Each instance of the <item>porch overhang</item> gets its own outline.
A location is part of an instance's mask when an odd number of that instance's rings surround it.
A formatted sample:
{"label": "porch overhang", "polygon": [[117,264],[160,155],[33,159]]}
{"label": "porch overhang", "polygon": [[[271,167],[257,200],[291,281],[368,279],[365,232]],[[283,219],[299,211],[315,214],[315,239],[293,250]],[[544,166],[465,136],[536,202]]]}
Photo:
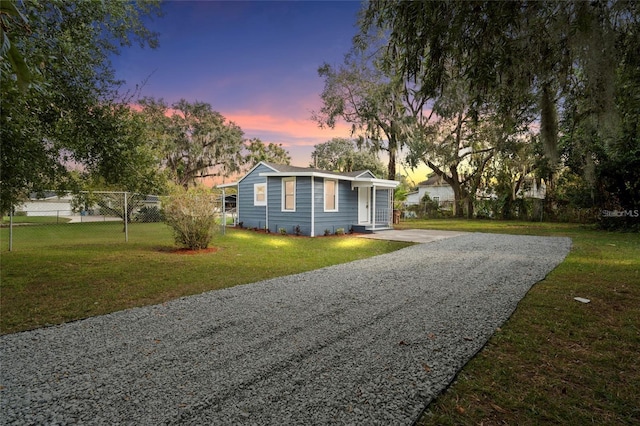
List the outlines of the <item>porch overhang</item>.
{"label": "porch overhang", "polygon": [[[362,228],[367,232],[374,232],[379,229],[392,229],[393,216],[393,206],[394,190],[401,182],[381,179],[358,177],[351,182],[352,191],[358,189],[359,193],[358,213],[359,217],[357,228]],[[366,203],[371,205],[371,211],[368,213],[369,219],[367,222],[360,222],[360,191],[364,190],[370,192],[371,201]],[[376,199],[378,189],[387,190],[387,196],[386,207],[379,208]]]}
{"label": "porch overhang", "polygon": [[225,189],[223,188],[236,187],[238,186],[238,182],[230,182],[232,183],[228,183],[220,184],[216,185],[216,188]]}
{"label": "porch overhang", "polygon": [[390,189],[394,189],[401,183],[397,181],[369,178],[359,178],[352,181],[352,189],[363,187],[372,187]]}

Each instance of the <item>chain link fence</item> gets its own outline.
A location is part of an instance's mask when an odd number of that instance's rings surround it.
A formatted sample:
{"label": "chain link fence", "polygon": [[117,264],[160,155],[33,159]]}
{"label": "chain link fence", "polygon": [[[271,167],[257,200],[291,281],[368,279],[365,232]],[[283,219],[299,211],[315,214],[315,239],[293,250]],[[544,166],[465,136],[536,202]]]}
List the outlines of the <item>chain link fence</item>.
{"label": "chain link fence", "polygon": [[[45,245],[53,240],[60,242],[71,241],[82,235],[82,242],[91,242],[92,238],[97,242],[128,242],[130,234],[138,229],[142,229],[142,224],[158,224],[163,226],[164,218],[162,208],[162,197],[155,195],[148,195],[125,192],[112,192],[104,191],[68,193],[50,191],[38,194],[32,194],[26,202],[15,206],[12,213],[2,218],[2,247],[10,251],[23,244],[32,246],[39,243]],[[219,222],[221,226],[234,223],[235,205],[229,202],[229,197],[224,198],[224,193],[216,193],[221,197],[216,210],[219,215]]]}

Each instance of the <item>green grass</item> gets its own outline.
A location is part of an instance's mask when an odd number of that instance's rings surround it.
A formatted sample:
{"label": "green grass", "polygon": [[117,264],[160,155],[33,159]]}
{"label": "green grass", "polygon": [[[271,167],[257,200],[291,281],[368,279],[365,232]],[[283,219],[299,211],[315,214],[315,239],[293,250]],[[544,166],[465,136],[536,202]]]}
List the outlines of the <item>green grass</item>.
{"label": "green grass", "polygon": [[[71,220],[63,217],[51,216],[14,216],[12,222],[15,224],[63,224],[67,223]],[[2,225],[10,225],[10,219],[7,215],[2,218]]]}
{"label": "green grass", "polygon": [[122,223],[106,223],[29,226],[14,229],[13,252],[8,252],[8,229],[0,230],[2,252],[0,260],[0,332],[4,334],[116,311],[132,307],[165,302],[175,298],[315,269],[393,251],[405,247],[406,243],[376,241],[348,236],[309,238],[263,234],[245,230],[227,229],[227,235],[216,237],[211,246],[218,249],[212,253],[184,254],[175,252],[170,228],[163,224],[130,224],[129,229],[129,242],[125,244]]}
{"label": "green grass", "polygon": [[[513,425],[566,424],[628,425],[640,424],[640,264],[640,234],[599,231],[584,225],[545,223],[453,220],[405,221],[399,227],[571,237],[574,245],[567,259],[529,292],[510,319],[479,354],[462,370],[454,384],[429,407],[419,425]],[[313,269],[391,251],[407,245],[348,237],[306,238],[232,230],[213,242],[218,252],[189,255],[173,253],[170,230],[162,224],[131,224],[129,243],[123,243],[122,224],[98,223],[57,226],[27,226],[14,230],[14,252],[6,252],[8,229],[0,230],[2,247],[0,271],[0,331],[8,333],[168,300],[178,297]],[[578,296],[590,299],[592,303],[582,304],[572,299]]]}
{"label": "green grass", "polygon": [[[595,230],[592,226],[569,224],[485,221],[432,220],[403,222],[400,227],[571,237],[573,242],[571,253],[545,280],[535,285],[519,305],[513,316],[478,355],[462,370],[454,384],[429,407],[419,425],[528,425],[551,424],[574,425],[623,425],[640,424],[640,367],[638,362],[640,351],[640,235],[636,233],[615,233]],[[574,301],[574,297],[588,298],[592,303],[584,304]]]}

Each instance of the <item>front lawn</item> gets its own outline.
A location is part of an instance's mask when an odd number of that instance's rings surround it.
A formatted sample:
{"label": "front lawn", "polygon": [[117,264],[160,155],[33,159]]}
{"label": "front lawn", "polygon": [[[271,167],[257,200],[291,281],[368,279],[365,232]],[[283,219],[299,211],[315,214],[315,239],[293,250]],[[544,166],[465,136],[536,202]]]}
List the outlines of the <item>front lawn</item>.
{"label": "front lawn", "polygon": [[121,223],[107,223],[36,225],[14,229],[14,251],[7,252],[8,229],[0,229],[2,245],[0,276],[0,332],[5,334],[112,312],[132,307],[161,303],[175,298],[320,268],[393,251],[409,245],[405,243],[377,241],[349,236],[309,238],[262,234],[246,230],[227,229],[227,234],[216,239],[212,244],[218,251],[210,253],[188,254],[175,253],[170,229],[162,223],[129,224],[129,242],[125,243]]}
{"label": "front lawn", "polygon": [[[640,234],[601,232],[585,225],[521,222],[449,220],[416,221],[404,221],[398,227],[570,237],[574,241],[571,253],[545,280],[533,286],[510,319],[479,354],[462,370],[454,384],[429,407],[419,425],[441,425],[640,424],[640,367],[637,360],[640,349]],[[2,241],[0,276],[0,332],[8,333],[168,300],[178,297],[313,269],[393,251],[408,244],[345,237],[309,238],[264,234],[243,230],[230,230],[214,242],[217,252],[191,255],[173,253],[170,230],[163,224],[134,224],[130,226],[129,243],[123,243],[122,224],[28,225],[14,231],[14,252],[6,252],[8,229],[0,230]],[[587,304],[576,301],[574,297],[591,299]]]}
{"label": "front lawn", "polygon": [[[464,368],[453,385],[431,405],[418,424],[423,425],[530,425],[551,424],[574,425],[623,425],[640,424],[640,309],[640,234],[605,232],[584,225],[548,223],[452,220],[404,221],[399,227],[569,237],[573,240],[572,252],[545,280],[535,285],[519,305],[513,316],[478,355]],[[574,297],[590,299],[588,304],[579,303]]]}

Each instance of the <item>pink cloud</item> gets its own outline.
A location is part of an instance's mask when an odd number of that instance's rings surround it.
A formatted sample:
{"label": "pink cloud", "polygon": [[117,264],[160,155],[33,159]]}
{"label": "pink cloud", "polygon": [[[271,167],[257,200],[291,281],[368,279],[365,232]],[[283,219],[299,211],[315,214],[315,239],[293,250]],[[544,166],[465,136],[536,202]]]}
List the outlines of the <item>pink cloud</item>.
{"label": "pink cloud", "polygon": [[[281,115],[261,114],[254,114],[244,111],[240,111],[224,115],[228,120],[234,122],[242,128],[245,133],[251,137],[257,137],[267,142],[275,142],[282,143],[286,146],[297,145],[314,145],[328,140],[334,137],[349,137],[350,133],[350,129],[348,125],[340,123],[334,129],[326,128],[320,128],[317,123],[307,118],[299,118]],[[283,140],[274,140],[279,137]]]}
{"label": "pink cloud", "polygon": [[350,137],[350,127],[345,124],[339,124],[333,129],[319,127],[315,122],[308,118],[298,118],[285,115],[259,114],[244,111],[223,114],[229,120],[240,126],[248,138],[256,137],[267,143],[278,143],[288,150],[292,158],[292,165],[307,166],[310,160],[314,145],[325,142],[335,137]]}

